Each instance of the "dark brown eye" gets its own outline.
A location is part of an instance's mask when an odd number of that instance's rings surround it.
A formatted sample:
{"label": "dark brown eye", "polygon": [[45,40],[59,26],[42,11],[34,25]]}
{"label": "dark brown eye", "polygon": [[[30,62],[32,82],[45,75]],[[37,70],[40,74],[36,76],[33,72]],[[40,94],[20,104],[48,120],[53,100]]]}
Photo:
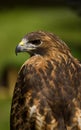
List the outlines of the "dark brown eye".
{"label": "dark brown eye", "polygon": [[33,43],[31,44],[37,45],[41,44],[41,41],[39,40],[34,40],[30,42]]}

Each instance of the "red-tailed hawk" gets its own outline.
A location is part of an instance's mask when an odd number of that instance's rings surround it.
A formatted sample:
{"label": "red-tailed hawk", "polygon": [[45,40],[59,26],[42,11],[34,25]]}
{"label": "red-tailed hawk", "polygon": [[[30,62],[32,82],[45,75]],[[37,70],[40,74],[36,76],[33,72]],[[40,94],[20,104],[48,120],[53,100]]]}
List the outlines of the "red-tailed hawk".
{"label": "red-tailed hawk", "polygon": [[81,65],[77,59],[76,59],[72,56],[68,47],[65,43],[56,36],[50,33],[39,31],[38,32],[34,32],[27,34],[16,48],[16,53],[21,52],[27,52],[30,54],[30,58],[23,64],[18,74],[17,82],[16,83],[13,96],[11,109],[10,124],[10,130],[81,130]]}

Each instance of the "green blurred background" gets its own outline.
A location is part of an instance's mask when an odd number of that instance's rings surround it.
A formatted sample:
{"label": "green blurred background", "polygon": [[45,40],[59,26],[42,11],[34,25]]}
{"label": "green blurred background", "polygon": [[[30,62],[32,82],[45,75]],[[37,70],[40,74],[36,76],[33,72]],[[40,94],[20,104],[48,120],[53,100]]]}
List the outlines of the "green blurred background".
{"label": "green blurred background", "polygon": [[[28,3],[24,1],[24,4],[20,3],[19,5],[18,1],[5,3],[5,6],[2,1],[2,6],[0,6],[0,130],[9,130],[9,123],[10,113],[11,99],[13,91],[17,76],[17,73],[20,67],[29,56],[28,54],[19,54],[17,57],[15,54],[15,48],[25,34],[32,31],[42,30],[46,31],[51,32],[57,35],[63,40],[67,43],[71,50],[73,55],[74,56],[80,60],[81,60],[81,19],[80,15],[81,11],[76,8],[74,8],[75,6],[74,2],[72,7],[72,3],[70,4],[66,4],[63,0],[59,2],[59,0],[57,2],[53,0],[49,1],[45,5],[45,1],[39,1],[37,4],[37,1],[33,2],[32,0]],[[51,4],[49,3],[52,2]]]}

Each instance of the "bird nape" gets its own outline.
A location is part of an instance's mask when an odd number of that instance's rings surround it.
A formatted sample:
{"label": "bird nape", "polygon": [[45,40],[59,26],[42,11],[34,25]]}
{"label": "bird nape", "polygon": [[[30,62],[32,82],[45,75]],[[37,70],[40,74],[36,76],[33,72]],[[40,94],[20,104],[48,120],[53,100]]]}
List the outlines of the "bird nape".
{"label": "bird nape", "polygon": [[23,64],[18,74],[18,76],[14,90],[11,108],[10,121],[10,130],[81,130],[81,65],[79,61],[71,55],[70,49],[68,47],[64,42],[55,35],[54,34],[41,31],[36,31],[38,32],[32,32],[24,36],[24,37],[21,41],[17,46],[15,50],[16,54],[20,52],[27,52],[30,54],[30,58]]}

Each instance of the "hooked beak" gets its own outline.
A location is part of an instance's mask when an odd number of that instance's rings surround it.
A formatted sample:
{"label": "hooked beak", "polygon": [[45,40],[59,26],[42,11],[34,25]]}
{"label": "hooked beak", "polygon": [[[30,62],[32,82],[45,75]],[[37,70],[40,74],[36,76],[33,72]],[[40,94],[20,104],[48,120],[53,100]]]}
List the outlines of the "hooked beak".
{"label": "hooked beak", "polygon": [[16,47],[15,51],[16,55],[20,52],[23,52],[24,50],[24,42],[21,41]]}
{"label": "hooked beak", "polygon": [[23,39],[16,47],[15,51],[16,55],[21,52],[27,52],[31,53],[32,50],[35,50],[35,46],[30,43],[23,42],[25,41]]}

